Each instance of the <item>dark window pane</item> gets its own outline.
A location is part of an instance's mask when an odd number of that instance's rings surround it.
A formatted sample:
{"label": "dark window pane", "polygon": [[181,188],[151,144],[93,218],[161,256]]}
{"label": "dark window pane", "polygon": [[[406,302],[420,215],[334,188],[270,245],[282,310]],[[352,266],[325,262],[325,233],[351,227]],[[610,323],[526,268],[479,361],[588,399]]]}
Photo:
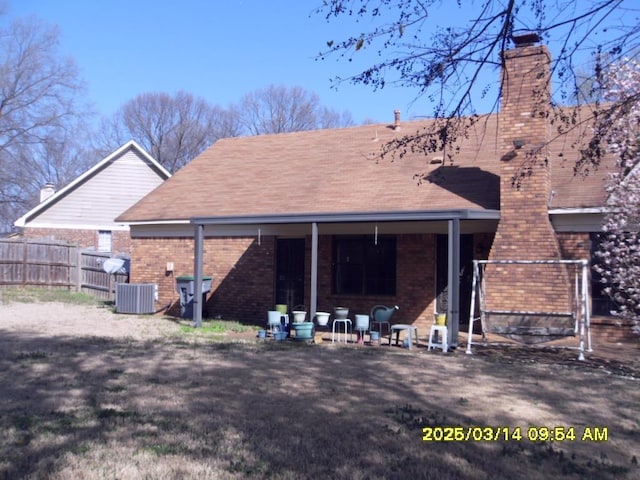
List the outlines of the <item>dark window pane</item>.
{"label": "dark window pane", "polygon": [[373,295],[378,294],[391,295],[395,294],[396,276],[396,238],[392,236],[380,236],[377,240],[377,245],[373,236],[360,236],[356,237],[334,237],[334,261],[333,280],[334,293],[341,294],[354,294]]}

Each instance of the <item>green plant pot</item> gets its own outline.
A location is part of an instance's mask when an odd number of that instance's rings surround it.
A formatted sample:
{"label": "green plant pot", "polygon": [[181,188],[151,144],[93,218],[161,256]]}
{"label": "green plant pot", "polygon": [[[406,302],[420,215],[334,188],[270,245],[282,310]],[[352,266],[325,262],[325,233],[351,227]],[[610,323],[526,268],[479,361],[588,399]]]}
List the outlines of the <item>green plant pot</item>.
{"label": "green plant pot", "polygon": [[300,323],[292,323],[291,327],[295,332],[295,340],[300,341],[308,341],[313,339],[313,322],[302,322]]}

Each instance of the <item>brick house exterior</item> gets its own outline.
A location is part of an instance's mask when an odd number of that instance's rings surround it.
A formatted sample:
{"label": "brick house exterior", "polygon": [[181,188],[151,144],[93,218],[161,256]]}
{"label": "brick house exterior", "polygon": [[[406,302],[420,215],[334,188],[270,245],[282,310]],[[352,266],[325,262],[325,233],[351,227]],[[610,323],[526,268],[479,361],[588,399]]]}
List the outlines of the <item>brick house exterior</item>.
{"label": "brick house exterior", "polygon": [[[88,249],[99,250],[99,230],[85,229],[42,228],[36,227],[37,228],[25,227],[22,232],[22,238],[38,240],[39,239],[64,240],[75,244],[84,249]],[[110,252],[117,253],[130,253],[131,247],[131,238],[128,230],[103,230],[111,232],[111,247]]]}
{"label": "brick house exterior", "polygon": [[25,239],[37,239],[62,240],[74,243],[85,249],[91,249],[117,254],[130,254],[131,243],[128,225],[114,221],[116,217],[171,176],[169,172],[144,151],[141,147],[131,140],[109,155],[57,192],[52,184],[48,184],[41,190],[41,202],[14,223],[17,230]]}
{"label": "brick house exterior", "polygon": [[[277,303],[304,304],[311,313],[345,305],[352,314],[369,312],[374,304],[400,305],[395,322],[415,324],[424,336],[444,298],[458,301],[447,307],[453,324],[451,342],[457,343],[457,325],[467,323],[471,259],[590,259],[593,233],[600,231],[607,163],[589,177],[574,177],[572,163],[578,154],[569,146],[575,138],[550,138],[546,114],[549,108],[549,54],[544,46],[519,45],[505,54],[504,88],[501,113],[482,117],[459,144],[452,165],[441,156],[427,158],[413,151],[394,161],[380,155],[382,144],[433,125],[434,120],[401,123],[397,115],[393,123],[336,129],[220,140],[116,220],[131,224],[132,248],[131,282],[157,282],[161,303],[176,313],[175,276],[195,273],[201,264],[203,274],[215,277],[205,305],[208,314],[255,324],[266,323],[266,313]],[[563,269],[533,282],[531,276],[510,272],[491,295],[505,308],[528,309],[527,300],[566,311],[570,283]],[[363,258],[372,254],[387,270],[387,279]],[[520,185],[513,185],[520,171],[526,176]],[[524,145],[515,149],[514,140],[524,140]],[[357,278],[360,265],[363,272],[361,281]]]}

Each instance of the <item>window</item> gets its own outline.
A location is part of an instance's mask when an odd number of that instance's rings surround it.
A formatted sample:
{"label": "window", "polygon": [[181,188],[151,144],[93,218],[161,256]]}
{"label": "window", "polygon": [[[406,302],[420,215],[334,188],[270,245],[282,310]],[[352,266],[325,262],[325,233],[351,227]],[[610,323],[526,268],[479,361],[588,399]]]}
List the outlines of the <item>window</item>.
{"label": "window", "polygon": [[98,252],[112,252],[112,232],[108,231],[100,230],[98,233]]}
{"label": "window", "polygon": [[373,236],[334,237],[333,254],[333,293],[338,294],[377,295],[395,295],[396,289],[396,236],[378,236],[377,243]]}

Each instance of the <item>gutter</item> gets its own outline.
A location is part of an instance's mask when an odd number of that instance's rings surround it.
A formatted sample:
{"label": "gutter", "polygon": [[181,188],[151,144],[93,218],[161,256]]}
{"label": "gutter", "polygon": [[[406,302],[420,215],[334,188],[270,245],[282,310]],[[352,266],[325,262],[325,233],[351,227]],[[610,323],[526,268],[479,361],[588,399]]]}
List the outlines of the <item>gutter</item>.
{"label": "gutter", "polygon": [[239,225],[262,224],[290,224],[313,223],[350,223],[373,222],[444,220],[458,219],[463,220],[497,220],[501,217],[499,210],[480,210],[458,209],[456,210],[433,210],[398,212],[357,212],[323,213],[279,214],[202,217],[192,217],[188,222],[197,225]]}

